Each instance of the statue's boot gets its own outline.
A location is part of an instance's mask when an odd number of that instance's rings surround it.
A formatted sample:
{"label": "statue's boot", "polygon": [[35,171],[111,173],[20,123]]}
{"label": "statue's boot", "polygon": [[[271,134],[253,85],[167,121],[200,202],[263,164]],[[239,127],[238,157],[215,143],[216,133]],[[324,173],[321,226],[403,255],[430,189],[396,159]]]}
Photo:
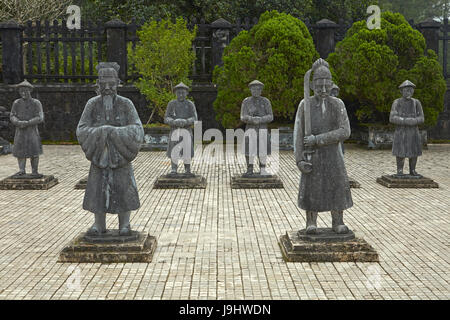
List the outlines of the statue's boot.
{"label": "statue's boot", "polygon": [[409,158],[409,163],[410,175],[417,176],[418,174],[415,170],[417,162],[417,157],[412,157],[414,158]]}
{"label": "statue's boot", "polygon": [[95,216],[95,222],[87,232],[87,234],[92,235],[99,235],[106,232],[107,231],[106,226],[106,213],[96,213]]}
{"label": "statue's boot", "polygon": [[306,211],[306,234],[316,234],[317,232],[317,219],[318,213],[313,211]]}
{"label": "statue's boot", "polygon": [[398,175],[402,175],[403,174],[403,170],[405,158],[400,157],[396,157],[397,167],[397,173]]}
{"label": "statue's boot", "polygon": [[26,158],[18,158],[19,172],[18,172],[14,175],[18,176],[25,175],[26,173],[25,169],[26,165]]}
{"label": "statue's boot", "polygon": [[349,231],[348,227],[344,224],[343,219],[343,211],[331,211],[332,219],[332,228],[335,233],[340,234],[345,234],[349,232]]}
{"label": "statue's boot", "polygon": [[246,157],[247,170],[246,175],[252,175],[253,173],[253,163],[250,163],[250,158],[251,157],[247,156]]}
{"label": "statue's boot", "polygon": [[43,176],[38,173],[39,158],[37,155],[36,157],[32,157],[30,161],[31,162],[32,172],[32,176]]}
{"label": "statue's boot", "polygon": [[269,174],[266,170],[266,158],[265,156],[263,157],[260,156],[259,161],[260,159],[260,174],[263,175],[269,175]]}
{"label": "statue's boot", "polygon": [[190,164],[184,164],[185,169],[185,173],[187,174],[191,174]]}
{"label": "statue's boot", "polygon": [[118,214],[119,218],[119,235],[124,236],[132,235],[131,234],[130,217],[130,211],[122,213],[120,213]]}
{"label": "statue's boot", "polygon": [[169,173],[174,174],[178,173],[177,172],[177,170],[178,164],[174,162],[171,162],[171,172]]}

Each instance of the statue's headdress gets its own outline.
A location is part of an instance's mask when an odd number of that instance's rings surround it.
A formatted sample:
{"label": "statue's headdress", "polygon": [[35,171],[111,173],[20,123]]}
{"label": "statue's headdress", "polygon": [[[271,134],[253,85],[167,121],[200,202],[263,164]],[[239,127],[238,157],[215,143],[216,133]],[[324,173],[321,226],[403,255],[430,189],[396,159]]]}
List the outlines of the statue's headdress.
{"label": "statue's headdress", "polygon": [[28,88],[32,90],[34,89],[34,87],[31,83],[26,80],[25,80],[20,83],[13,86],[17,88],[24,87]]}
{"label": "statue's headdress", "polygon": [[254,81],[250,82],[248,86],[249,86],[250,89],[253,86],[259,86],[264,87],[264,84],[261,82],[257,80],[252,80]]}
{"label": "statue's headdress", "polygon": [[313,81],[317,79],[327,79],[331,80],[332,76],[330,71],[328,62],[321,58],[319,58],[319,59],[315,61],[312,67],[313,75]]}
{"label": "statue's headdress", "polygon": [[97,68],[99,78],[106,78],[113,77],[118,78],[118,75],[120,68],[119,64],[116,62],[101,62],[97,65],[96,70]]}
{"label": "statue's headdress", "polygon": [[405,87],[410,87],[415,88],[416,86],[415,84],[408,80],[404,81],[399,87],[399,89],[401,89]]}
{"label": "statue's headdress", "polygon": [[173,89],[175,92],[178,89],[184,89],[189,91],[189,87],[182,82],[180,82],[180,83],[176,85]]}

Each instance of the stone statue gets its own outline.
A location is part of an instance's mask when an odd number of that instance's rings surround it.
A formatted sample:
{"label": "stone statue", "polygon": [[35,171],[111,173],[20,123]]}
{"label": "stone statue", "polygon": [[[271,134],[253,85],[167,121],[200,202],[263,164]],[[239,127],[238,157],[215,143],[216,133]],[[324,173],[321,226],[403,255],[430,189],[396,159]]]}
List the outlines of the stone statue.
{"label": "stone statue", "polygon": [[[310,234],[317,234],[317,212],[331,211],[332,221],[332,230],[337,234],[345,234],[350,231],[343,221],[343,210],[350,208],[353,204],[347,173],[340,144],[350,136],[350,127],[345,105],[341,99],[330,96],[332,85],[332,78],[328,64],[324,59],[318,59],[306,74],[304,84],[304,99],[300,102],[296,116],[294,131],[294,152],[297,165],[301,172],[301,176],[298,200],[299,208],[306,210],[307,219],[305,233]],[[309,86],[311,73],[313,73],[313,83],[314,96],[310,97],[310,91]]]}
{"label": "stone statue", "polygon": [[10,121],[16,127],[12,154],[18,159],[19,171],[12,177],[17,177],[26,176],[26,159],[30,158],[32,173],[28,178],[42,178],[43,176],[38,173],[39,157],[43,152],[40,135],[38,129],[38,124],[43,123],[44,119],[43,109],[40,101],[31,97],[31,93],[34,88],[29,82],[25,80],[17,85],[18,90],[21,97],[13,102],[10,117]]}
{"label": "stone statue", "polygon": [[[190,88],[181,82],[173,88],[178,99],[172,100],[168,103],[164,119],[164,122],[170,126],[169,142],[168,146],[167,155],[171,160],[171,174],[177,174],[178,161],[181,157],[183,160],[186,174],[191,174],[190,164],[191,160],[194,155],[193,130],[192,129],[194,122],[198,120],[196,109],[194,103],[186,98]],[[175,148],[179,144],[184,148]],[[187,139],[183,142],[183,137]]]}
{"label": "stone statue", "polygon": [[418,156],[422,155],[422,142],[418,127],[419,125],[424,123],[424,114],[420,101],[412,97],[414,92],[415,85],[407,79],[399,87],[402,93],[403,97],[395,100],[393,103],[390,114],[390,122],[396,125],[396,128],[393,141],[392,154],[396,156],[397,168],[397,176],[403,176],[404,159],[409,157],[409,167],[410,175],[412,176],[421,177],[415,170]]}
{"label": "stone statue", "polygon": [[[267,124],[273,121],[273,114],[270,100],[260,95],[265,84],[257,80],[253,80],[249,85],[252,96],[244,99],[241,108],[241,121],[246,123],[245,132],[245,154],[247,167],[247,171],[244,175],[253,175],[254,157],[258,155],[260,166],[260,175],[268,175],[266,168],[267,155],[271,154],[270,138],[268,133]],[[260,139],[262,141],[267,140],[266,148],[260,145]]]}
{"label": "stone statue", "polygon": [[140,206],[138,192],[131,162],[137,156],[144,134],[143,127],[132,101],[117,94],[119,65],[115,63],[100,62],[97,68],[99,77],[98,82],[100,95],[92,98],[87,102],[77,128],[76,132],[78,140],[87,158],[91,163],[83,204],[83,209],[95,213],[95,222],[86,234],[93,236],[101,235],[107,232],[106,225],[106,213],[118,214],[119,222],[119,236],[128,236],[132,233],[129,220],[131,210],[137,210]]}

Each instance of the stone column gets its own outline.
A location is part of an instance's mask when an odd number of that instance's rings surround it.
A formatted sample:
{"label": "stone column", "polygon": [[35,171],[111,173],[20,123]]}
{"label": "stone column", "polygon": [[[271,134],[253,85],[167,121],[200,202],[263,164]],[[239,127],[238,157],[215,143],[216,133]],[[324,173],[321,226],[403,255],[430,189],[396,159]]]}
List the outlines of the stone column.
{"label": "stone column", "polygon": [[115,19],[110,21],[105,24],[105,28],[107,37],[107,62],[117,62],[120,66],[119,77],[122,81],[126,81],[127,75],[127,54],[126,37],[127,25],[119,19]]}
{"label": "stone column", "polygon": [[330,20],[326,19],[322,19],[314,25],[315,31],[315,43],[316,49],[319,53],[321,58],[326,59],[330,53],[334,52],[335,46],[336,45],[335,38],[335,33],[338,27],[336,23]]}
{"label": "stone column", "polygon": [[221,66],[223,65],[222,57],[225,47],[229,44],[230,40],[230,33],[232,26],[229,22],[224,19],[220,18],[211,24],[212,34],[212,66],[213,70],[216,65]]}
{"label": "stone column", "polygon": [[23,37],[23,26],[14,21],[0,22],[0,28],[2,43],[2,64],[3,82],[6,84],[16,84],[21,82],[24,80],[23,63],[22,41]]}
{"label": "stone column", "polygon": [[426,41],[426,43],[427,49],[431,49],[434,50],[437,55],[439,55],[439,32],[441,25],[441,23],[437,22],[432,19],[428,19],[428,20],[422,22],[418,24],[417,25],[418,30],[422,33]]}

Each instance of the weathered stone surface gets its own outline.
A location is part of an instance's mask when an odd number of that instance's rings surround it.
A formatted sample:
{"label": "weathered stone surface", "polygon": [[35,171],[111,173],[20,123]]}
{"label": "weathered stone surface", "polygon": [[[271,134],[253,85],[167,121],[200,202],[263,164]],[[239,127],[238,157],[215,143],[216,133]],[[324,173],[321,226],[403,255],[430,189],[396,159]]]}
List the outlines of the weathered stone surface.
{"label": "weathered stone surface", "polygon": [[283,235],[279,239],[279,244],[283,257],[286,262],[379,262],[378,253],[364,239],[356,238],[344,241],[335,241],[331,242],[327,241],[307,241],[300,239],[298,231],[290,231]]}
{"label": "weathered stone surface", "polygon": [[45,175],[39,178],[34,178],[30,175],[26,175],[19,178],[14,176],[11,176],[1,181],[0,182],[0,190],[47,190],[54,186],[54,185],[58,184],[58,179],[51,175]]}
{"label": "weathered stone surface", "polygon": [[384,175],[380,178],[377,178],[377,183],[389,188],[439,188],[438,183],[434,182],[432,179],[421,176],[416,176],[404,175],[402,178],[397,175]]}
{"label": "weathered stone surface", "polygon": [[87,181],[88,177],[84,177],[83,179],[79,180],[77,184],[75,185],[75,189],[79,189],[82,190],[86,189]]}
{"label": "weathered stone surface", "polygon": [[178,173],[176,174],[169,174],[161,176],[156,180],[153,186],[154,189],[205,189],[207,185],[206,178],[199,175],[182,173]]}
{"label": "weathered stone surface", "polygon": [[284,188],[283,183],[280,178],[276,175],[258,175],[260,174],[246,175],[241,175],[232,177],[231,184],[231,189],[271,189]]}
{"label": "weathered stone surface", "polygon": [[113,237],[119,230],[113,230],[110,237],[101,236],[97,238],[106,238],[106,243],[104,240],[94,243],[86,240],[86,235],[84,232],[76,238],[67,246],[61,251],[58,262],[87,263],[124,263],[141,262],[150,263],[157,246],[157,242],[156,238],[145,233],[132,233],[133,238],[137,234],[137,239],[125,242],[121,242],[107,241],[115,238],[125,238],[122,236]]}
{"label": "weathered stone surface", "polygon": [[347,241],[355,239],[355,234],[350,229],[348,233],[342,234],[335,233],[331,228],[318,228],[316,234],[307,234],[305,229],[298,231],[297,235],[300,240],[311,242],[323,241],[326,242],[338,242]]}

